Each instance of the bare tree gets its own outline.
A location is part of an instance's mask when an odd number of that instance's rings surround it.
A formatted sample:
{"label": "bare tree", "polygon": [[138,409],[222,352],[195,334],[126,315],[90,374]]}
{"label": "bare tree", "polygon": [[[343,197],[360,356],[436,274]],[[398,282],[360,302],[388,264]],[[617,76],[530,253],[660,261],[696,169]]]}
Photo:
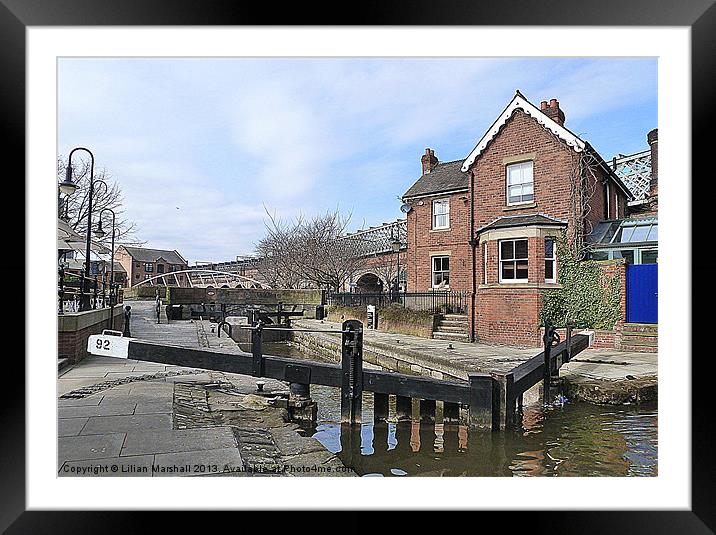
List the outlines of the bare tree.
{"label": "bare tree", "polygon": [[288,222],[281,220],[267,212],[268,219],[266,223],[267,235],[256,244],[256,252],[260,259],[258,268],[263,278],[273,286],[280,286],[289,288],[312,287],[338,291],[361,266],[364,261],[360,244],[344,236],[351,217],[341,215],[338,210],[308,219],[300,217]]}
{"label": "bare tree", "polygon": [[[100,212],[105,209],[112,209],[116,215],[116,228],[115,243],[142,244],[135,236],[137,229],[136,224],[124,216],[122,192],[118,184],[105,169],[95,169],[95,185],[92,203],[92,222],[94,231],[99,220]],[[73,158],[73,174],[74,180],[78,187],[74,194],[69,196],[61,195],[58,203],[59,216],[66,220],[70,226],[80,234],[86,235],[87,229],[87,217],[90,181],[90,161],[77,158]],[[57,175],[60,182],[64,180],[66,169],[66,160],[61,156],[57,157]],[[93,238],[104,245],[109,246],[111,239],[111,221],[104,220],[106,235],[102,238]],[[102,180],[106,183],[106,187],[96,181]],[[112,214],[105,214],[104,218],[109,218]]]}

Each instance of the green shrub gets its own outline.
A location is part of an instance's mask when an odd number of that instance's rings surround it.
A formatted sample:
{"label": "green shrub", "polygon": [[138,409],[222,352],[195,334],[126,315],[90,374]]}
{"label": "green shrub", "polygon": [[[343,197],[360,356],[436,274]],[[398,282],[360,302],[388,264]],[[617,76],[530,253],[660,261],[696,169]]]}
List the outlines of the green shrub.
{"label": "green shrub", "polygon": [[562,288],[545,290],[542,295],[541,325],[547,319],[557,326],[565,325],[568,320],[576,327],[608,330],[613,328],[620,315],[620,278],[618,274],[609,280],[604,280],[606,275],[596,261],[576,259],[568,245],[564,233],[556,239],[559,266],[558,281]]}

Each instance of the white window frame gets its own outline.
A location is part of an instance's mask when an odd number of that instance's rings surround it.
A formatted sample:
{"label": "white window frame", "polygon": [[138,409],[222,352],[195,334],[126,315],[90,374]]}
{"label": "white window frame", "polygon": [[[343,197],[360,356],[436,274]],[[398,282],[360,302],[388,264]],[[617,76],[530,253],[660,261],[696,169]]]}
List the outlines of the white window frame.
{"label": "white window frame", "polygon": [[490,243],[486,241],[484,243],[483,252],[484,260],[483,265],[484,263],[483,270],[483,282],[484,284],[488,284],[488,243]]}
{"label": "white window frame", "polygon": [[[533,160],[524,161],[507,164],[505,168],[506,200],[507,206],[517,206],[527,204],[532,204],[535,202],[534,181],[534,169]],[[528,200],[523,200],[515,202],[510,202],[510,169],[518,167],[521,168],[528,165],[531,169],[532,179],[531,183],[532,185],[532,199]],[[520,182],[521,189],[524,188],[525,184],[529,184],[529,182]],[[512,184],[513,188],[519,184]],[[523,192],[520,197],[524,196]]]}
{"label": "white window frame", "polygon": [[144,271],[148,273],[153,273],[154,271],[154,267],[153,263],[144,263]]}
{"label": "white window frame", "polygon": [[[449,198],[443,198],[441,199],[436,199],[432,201],[432,229],[437,230],[450,229],[450,205]],[[436,220],[436,216],[445,216],[446,222],[445,226],[438,226]],[[436,205],[445,205],[447,209],[444,213],[436,214]]]}
{"label": "white window frame", "polygon": [[[546,237],[544,241],[545,241],[545,246],[547,241],[552,241],[552,257],[548,258],[545,253],[545,283],[557,283],[557,264],[556,245],[556,241],[554,237]],[[547,278],[546,273],[546,266],[547,262],[552,262],[552,270],[553,278]]]}
{"label": "white window frame", "polygon": [[439,288],[439,285],[435,285],[435,273],[448,273],[448,283],[441,288],[449,288],[449,279],[450,269],[435,271],[435,259],[439,258],[442,259],[446,258],[450,261],[450,255],[434,255],[430,257],[431,267],[431,288]]}
{"label": "white window frame", "polygon": [[[529,282],[529,240],[526,238],[518,238],[514,239],[498,240],[498,250],[499,260],[498,264],[499,276],[499,282],[507,284],[520,283],[524,283]],[[516,261],[526,260],[528,264],[528,278],[518,279],[519,278],[511,279],[503,279],[502,268],[503,262],[513,262],[515,265],[515,276],[517,272]],[[502,244],[508,242],[513,242],[513,249],[515,251],[514,242],[524,241],[527,242],[527,258],[516,258],[505,260],[502,257]]]}

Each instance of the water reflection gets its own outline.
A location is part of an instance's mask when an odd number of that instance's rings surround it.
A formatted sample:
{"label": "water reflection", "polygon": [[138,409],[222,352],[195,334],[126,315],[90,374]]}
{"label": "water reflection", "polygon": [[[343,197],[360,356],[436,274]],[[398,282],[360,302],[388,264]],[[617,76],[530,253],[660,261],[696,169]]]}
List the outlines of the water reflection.
{"label": "water reflection", "polygon": [[373,422],[372,396],[366,393],[363,400],[363,424],[359,426],[340,426],[340,405],[339,390],[327,387],[311,386],[311,395],[318,403],[318,426],[311,432],[320,442],[360,475],[387,476],[652,476],[657,476],[657,406],[625,407],[603,407],[582,403],[568,404],[560,408],[545,409],[525,407],[521,428],[500,433],[472,432],[464,425],[442,422],[440,409],[436,423],[411,421],[395,422]]}

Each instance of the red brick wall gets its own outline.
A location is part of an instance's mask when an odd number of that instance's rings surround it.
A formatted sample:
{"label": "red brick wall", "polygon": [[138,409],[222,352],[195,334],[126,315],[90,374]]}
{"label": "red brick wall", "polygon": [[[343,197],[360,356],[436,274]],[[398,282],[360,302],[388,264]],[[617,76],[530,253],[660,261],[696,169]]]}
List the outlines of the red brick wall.
{"label": "red brick wall", "polygon": [[[573,150],[566,145],[529,116],[517,110],[471,168],[475,175],[475,214],[476,228],[486,225],[500,217],[540,212],[554,218],[567,221],[570,217],[568,200],[570,193],[569,177],[571,169]],[[533,170],[535,206],[527,205],[522,208],[507,207],[506,192],[506,168],[503,159],[535,153]]]}
{"label": "red brick wall", "polygon": [[[88,337],[91,335],[100,334],[103,330],[108,328],[106,319],[75,331],[58,331],[58,358],[68,358],[72,364],[76,364],[90,354],[86,351]],[[122,330],[123,326],[123,321],[122,306],[115,307],[115,316],[112,328],[116,330]]]}
{"label": "red brick wall", "polygon": [[[431,253],[442,252],[450,255],[450,290],[471,290],[471,248],[468,243],[470,239],[470,211],[468,191],[459,193],[433,196],[420,199],[413,202],[413,208],[407,215],[407,235],[408,249],[401,257],[407,257],[407,292],[418,292],[430,290],[432,286],[432,268]],[[432,200],[450,198],[450,228],[446,230],[432,230]]]}
{"label": "red brick wall", "polygon": [[539,313],[541,306],[541,290],[537,288],[515,288],[495,287],[493,288],[482,288],[477,292],[476,303],[476,332],[478,341],[491,344],[501,344],[530,347],[535,347],[541,344],[539,320]]}

